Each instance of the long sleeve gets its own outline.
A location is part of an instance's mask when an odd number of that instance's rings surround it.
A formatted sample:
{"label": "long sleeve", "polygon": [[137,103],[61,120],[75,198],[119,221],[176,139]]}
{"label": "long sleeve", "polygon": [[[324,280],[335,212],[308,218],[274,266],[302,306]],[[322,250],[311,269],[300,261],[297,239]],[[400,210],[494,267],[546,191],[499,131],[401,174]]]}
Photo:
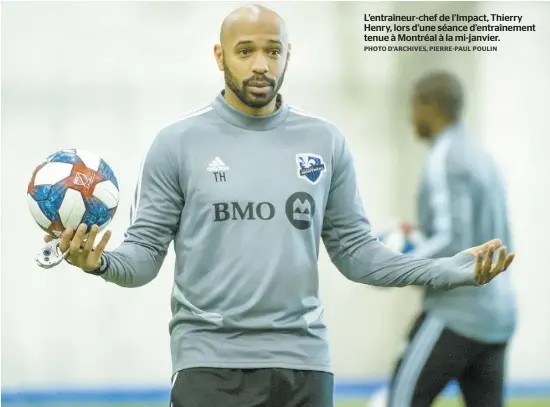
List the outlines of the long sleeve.
{"label": "long sleeve", "polygon": [[471,184],[465,161],[459,162],[448,155],[448,148],[440,148],[435,151],[429,161],[425,173],[428,194],[427,203],[432,214],[430,229],[432,232],[430,237],[415,248],[410,255],[426,258],[435,258],[451,256],[471,246],[473,239],[473,205]]}
{"label": "long sleeve", "polygon": [[345,139],[341,136],[335,148],[331,186],[325,213],[322,236],[326,248],[333,263],[344,276],[352,281],[376,286],[397,287],[412,285],[430,286],[439,289],[450,289],[465,285],[476,285],[474,274],[475,258],[467,253],[460,253],[454,257],[441,259],[424,259],[402,254],[391,249],[371,235],[371,226],[363,210],[363,205],[358,191],[353,158]]}
{"label": "long sleeve", "polygon": [[126,233],[125,238],[121,245],[114,250],[104,253],[104,262],[108,265],[106,272],[101,276],[108,281],[126,287],[138,287],[146,284],[151,281],[157,276],[166,255],[168,247],[177,232],[181,214],[184,206],[184,199],[179,182],[177,161],[174,155],[173,137],[166,133],[161,132],[156,138],[147,152],[144,159],[135,192],[134,202],[132,206],[131,223]]}

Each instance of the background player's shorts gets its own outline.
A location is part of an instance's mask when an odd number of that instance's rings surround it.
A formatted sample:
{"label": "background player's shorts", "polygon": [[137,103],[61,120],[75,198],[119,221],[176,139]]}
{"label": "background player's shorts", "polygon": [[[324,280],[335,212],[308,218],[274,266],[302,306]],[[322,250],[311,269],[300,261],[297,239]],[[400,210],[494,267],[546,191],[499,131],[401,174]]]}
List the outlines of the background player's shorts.
{"label": "background player's shorts", "polygon": [[256,369],[192,368],[191,368],[178,372],[173,384],[171,395],[171,407],[321,407],[333,407],[333,374],[325,372],[274,368]]}

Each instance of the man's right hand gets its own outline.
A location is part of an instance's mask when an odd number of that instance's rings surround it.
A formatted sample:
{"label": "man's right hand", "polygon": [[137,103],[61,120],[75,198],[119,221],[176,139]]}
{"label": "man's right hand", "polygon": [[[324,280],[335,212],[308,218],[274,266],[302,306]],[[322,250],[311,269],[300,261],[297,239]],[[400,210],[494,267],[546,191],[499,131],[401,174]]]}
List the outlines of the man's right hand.
{"label": "man's right hand", "polygon": [[[66,258],[68,262],[86,272],[93,272],[98,270],[101,266],[101,256],[112,234],[107,230],[95,248],[94,243],[99,229],[97,225],[92,226],[88,235],[86,235],[87,225],[81,224],[75,231],[69,228],[64,231],[61,236],[59,245],[59,249],[63,254],[68,250]],[[51,235],[46,235],[44,239],[47,243],[54,239]]]}

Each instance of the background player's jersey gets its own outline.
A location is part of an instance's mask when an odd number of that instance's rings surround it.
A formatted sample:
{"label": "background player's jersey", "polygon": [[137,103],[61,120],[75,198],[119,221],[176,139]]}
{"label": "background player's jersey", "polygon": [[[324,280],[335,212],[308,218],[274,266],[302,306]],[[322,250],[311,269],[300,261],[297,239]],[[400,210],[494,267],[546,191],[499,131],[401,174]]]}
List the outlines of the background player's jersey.
{"label": "background player's jersey", "polygon": [[[429,239],[413,253],[423,257],[439,257],[450,256],[467,248],[479,245],[493,238],[500,238],[509,251],[513,251],[507,215],[507,196],[499,170],[492,157],[467,135],[462,125],[456,125],[447,129],[436,139],[425,165],[418,198],[418,214],[421,231]],[[424,309],[444,320],[449,328],[467,337],[484,342],[506,342],[514,332],[516,320],[516,303],[509,275],[510,270],[488,285],[474,288],[463,287],[447,292],[429,288],[425,290]]]}
{"label": "background player's jersey", "polygon": [[158,273],[170,243],[173,239],[176,258],[172,296],[171,346],[174,372],[191,367],[264,368],[274,367],[331,371],[326,329],[322,318],[323,310],[318,291],[318,256],[321,236],[334,265],[351,281],[382,286],[427,285],[442,288],[451,288],[465,284],[474,285],[473,256],[463,253],[450,259],[436,260],[416,259],[391,250],[373,237],[358,193],[353,161],[345,139],[334,125],[299,112],[279,100],[279,109],[270,116],[248,116],[232,108],[220,94],[211,105],[160,131],[146,155],[138,184],[132,222],[124,241],[118,248],[102,255],[108,271],[102,277],[121,286],[136,287],[151,281]]}

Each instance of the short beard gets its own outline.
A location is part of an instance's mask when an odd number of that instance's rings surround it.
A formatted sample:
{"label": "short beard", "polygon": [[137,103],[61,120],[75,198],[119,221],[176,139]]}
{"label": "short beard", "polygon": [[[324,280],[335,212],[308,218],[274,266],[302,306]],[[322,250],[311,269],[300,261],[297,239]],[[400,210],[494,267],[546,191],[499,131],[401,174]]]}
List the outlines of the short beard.
{"label": "short beard", "polygon": [[272,79],[270,81],[273,85],[271,92],[264,97],[266,98],[250,98],[245,89],[247,79],[240,85],[226,64],[224,59],[223,64],[225,82],[228,87],[237,97],[245,105],[252,108],[261,108],[267,106],[277,95],[283,83],[287,67],[286,64],[282,73],[278,79],[273,83]]}
{"label": "short beard", "polygon": [[429,140],[432,138],[432,134],[431,129],[428,125],[424,123],[421,123],[416,125],[416,130],[419,137],[424,140]]}

